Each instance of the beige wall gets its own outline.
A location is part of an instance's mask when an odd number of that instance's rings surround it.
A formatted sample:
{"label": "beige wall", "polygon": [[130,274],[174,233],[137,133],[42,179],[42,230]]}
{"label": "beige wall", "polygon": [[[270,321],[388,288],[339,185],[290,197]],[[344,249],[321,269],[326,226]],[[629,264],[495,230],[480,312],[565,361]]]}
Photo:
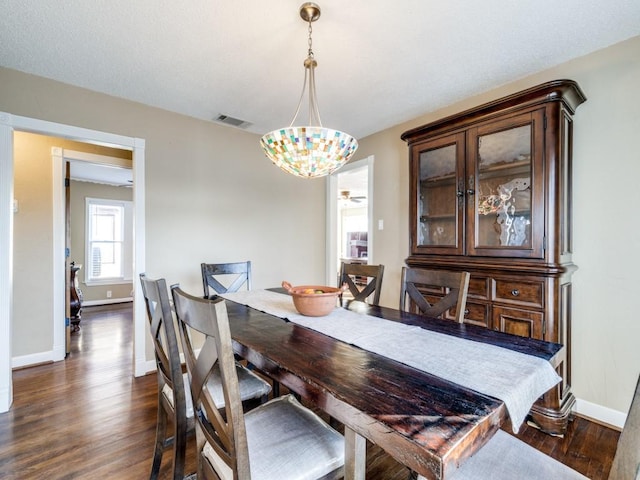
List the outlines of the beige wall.
{"label": "beige wall", "polygon": [[[203,261],[251,259],[254,263],[255,289],[279,284],[283,278],[295,283],[324,281],[325,181],[319,180],[303,181],[284,174],[272,167],[259,150],[257,136],[0,68],[0,111],[146,139],[147,272],[153,276],[165,276],[169,282],[181,282],[186,289],[198,292],[200,287],[198,264]],[[580,268],[574,276],[573,322],[573,388],[578,400],[626,413],[640,368],[640,350],[636,346],[640,331],[633,300],[638,284],[633,272],[640,259],[640,234],[635,207],[640,203],[640,192],[636,185],[640,170],[635,138],[639,130],[640,36],[626,42],[514,82],[361,140],[356,160],[375,155],[374,219],[384,219],[384,230],[375,232],[375,262],[386,264],[382,301],[387,306],[397,306],[400,269],[408,253],[408,150],[399,135],[405,130],[545,81],[560,78],[576,79],[589,98],[575,115],[574,172],[574,261]]]}
{"label": "beige wall", "polygon": [[[324,283],[325,266],[325,180],[302,180],[283,173],[266,159],[259,146],[259,136],[235,129],[197,120],[0,67],[0,110],[8,113],[145,139],[146,215],[146,272],[153,277],[165,277],[168,283],[180,283],[187,291],[201,292],[200,262],[253,260],[253,287],[261,288],[279,285],[285,279],[293,283]],[[13,338],[17,340],[12,352],[13,356],[34,354],[52,349],[51,312],[52,259],[51,168],[49,144],[36,156],[27,155],[32,163],[21,174],[16,161],[16,188],[25,178],[29,182],[18,200],[39,206],[26,234],[34,249],[23,253],[15,249]],[[152,348],[147,348],[148,359],[152,359]],[[22,235],[20,228],[16,223],[16,234]],[[22,148],[16,141],[16,153]],[[39,285],[35,296],[33,285]]]}
{"label": "beige wall", "polygon": [[[132,297],[132,282],[126,283],[86,286],[86,247],[86,197],[105,199],[132,201],[132,189],[128,187],[122,187],[78,181],[72,181],[70,191],[70,234],[71,238],[70,253],[70,260],[84,266],[78,273],[79,285],[83,295],[83,301],[94,304],[119,299],[126,299]],[[111,291],[111,297],[107,297],[107,291]]]}
{"label": "beige wall", "polygon": [[17,202],[18,210],[14,215],[14,261],[12,355],[17,356],[52,350],[53,332],[51,316],[53,273],[51,266],[53,237],[52,184],[52,168],[50,144],[45,137],[36,137],[33,142],[24,142],[25,134],[17,134],[14,139],[14,197]]}
{"label": "beige wall", "polygon": [[406,130],[546,81],[564,78],[576,80],[587,95],[587,102],[578,107],[574,120],[574,230],[574,261],[579,268],[573,277],[572,368],[572,388],[578,400],[623,412],[627,411],[640,370],[640,321],[636,297],[640,284],[636,274],[640,261],[640,226],[637,208],[640,203],[640,152],[637,141],[640,123],[640,36],[630,40],[512,83],[360,140],[358,158],[375,155],[374,219],[384,219],[384,231],[375,231],[375,262],[386,264],[382,301],[385,305],[397,306],[401,265],[408,254],[408,149],[399,136]]}

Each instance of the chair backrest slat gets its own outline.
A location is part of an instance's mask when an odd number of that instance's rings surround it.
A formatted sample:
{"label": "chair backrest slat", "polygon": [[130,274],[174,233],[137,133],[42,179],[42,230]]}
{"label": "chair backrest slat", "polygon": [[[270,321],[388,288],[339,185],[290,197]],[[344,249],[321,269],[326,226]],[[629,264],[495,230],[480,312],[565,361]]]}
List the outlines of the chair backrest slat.
{"label": "chair backrest slat", "polygon": [[[373,296],[370,302],[373,305],[379,305],[384,269],[384,265],[373,265],[341,262],[338,287],[346,283],[354,300],[365,302],[373,293]],[[367,278],[367,284],[362,288],[357,285],[356,278],[360,279]]]}
{"label": "chair backrest slat", "polygon": [[[470,275],[468,272],[456,272],[403,267],[401,281],[400,304],[400,311],[410,311],[433,317],[439,317],[452,307],[456,308],[455,321],[463,323]],[[448,290],[442,297],[437,296],[438,300],[431,305],[420,288],[431,287],[444,288]]]}
{"label": "chair backrest slat", "polygon": [[[201,263],[201,268],[203,287],[205,297],[212,295],[238,291],[244,284],[250,291],[252,286],[251,269],[251,261],[244,262],[220,263],[215,264],[205,263]],[[224,284],[216,277],[221,276],[228,276],[231,275],[236,275],[228,286]]]}

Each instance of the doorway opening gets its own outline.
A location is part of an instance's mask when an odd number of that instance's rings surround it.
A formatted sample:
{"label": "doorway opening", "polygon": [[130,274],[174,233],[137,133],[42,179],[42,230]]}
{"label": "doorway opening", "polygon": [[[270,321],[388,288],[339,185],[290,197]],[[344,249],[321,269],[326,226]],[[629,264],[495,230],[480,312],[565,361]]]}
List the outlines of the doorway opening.
{"label": "doorway opening", "polygon": [[373,251],[373,155],[365,159],[351,163],[329,177],[328,210],[327,240],[328,250],[327,281],[336,284],[341,262],[354,263],[372,263]]}
{"label": "doorway opening", "polygon": [[66,209],[66,249],[69,266],[70,284],[67,289],[70,297],[69,321],[67,327],[66,350],[69,355],[73,335],[82,335],[82,314],[86,307],[133,302],[133,178],[131,152],[119,149],[105,150],[103,154],[87,153],[82,145],[78,145],[80,151],[54,147],[52,158],[55,164],[61,154],[64,163],[69,165],[69,181],[61,182],[61,168],[54,171],[54,184],[64,182],[67,186],[68,205]]}

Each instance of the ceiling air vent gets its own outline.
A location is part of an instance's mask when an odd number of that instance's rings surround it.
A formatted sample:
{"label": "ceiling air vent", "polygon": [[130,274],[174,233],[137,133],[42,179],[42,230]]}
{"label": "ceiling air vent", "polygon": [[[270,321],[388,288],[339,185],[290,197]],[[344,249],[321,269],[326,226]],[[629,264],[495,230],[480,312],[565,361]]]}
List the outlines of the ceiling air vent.
{"label": "ceiling air vent", "polygon": [[235,127],[240,128],[246,128],[252,124],[246,121],[228,116],[223,114],[219,114],[214,120],[221,123]]}

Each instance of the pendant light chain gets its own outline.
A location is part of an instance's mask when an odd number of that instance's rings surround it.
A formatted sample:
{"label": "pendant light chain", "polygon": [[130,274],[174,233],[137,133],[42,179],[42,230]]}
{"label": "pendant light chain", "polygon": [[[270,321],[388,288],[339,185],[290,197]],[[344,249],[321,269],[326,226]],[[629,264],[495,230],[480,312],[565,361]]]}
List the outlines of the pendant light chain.
{"label": "pendant light chain", "polygon": [[[259,142],[266,156],[276,165],[284,171],[302,178],[313,178],[328,175],[339,168],[350,159],[358,147],[358,143],[355,138],[345,132],[323,127],[320,118],[317,100],[314,71],[317,63],[314,57],[312,42],[312,23],[320,17],[320,7],[313,2],[306,2],[301,6],[299,11],[302,19],[308,22],[308,55],[304,62],[305,73],[302,91],[297,106],[295,113],[289,127],[274,130],[264,135]],[[309,123],[305,125],[294,126],[308,87]]]}
{"label": "pendant light chain", "polygon": [[309,21],[308,28],[308,56],[312,58],[314,57],[314,55],[312,49],[312,23],[313,22]]}
{"label": "pendant light chain", "polygon": [[322,122],[320,117],[315,84],[315,68],[317,65],[312,48],[312,22],[310,19],[308,26],[308,57],[305,63],[305,70],[309,70],[309,125],[317,125],[322,127]]}

